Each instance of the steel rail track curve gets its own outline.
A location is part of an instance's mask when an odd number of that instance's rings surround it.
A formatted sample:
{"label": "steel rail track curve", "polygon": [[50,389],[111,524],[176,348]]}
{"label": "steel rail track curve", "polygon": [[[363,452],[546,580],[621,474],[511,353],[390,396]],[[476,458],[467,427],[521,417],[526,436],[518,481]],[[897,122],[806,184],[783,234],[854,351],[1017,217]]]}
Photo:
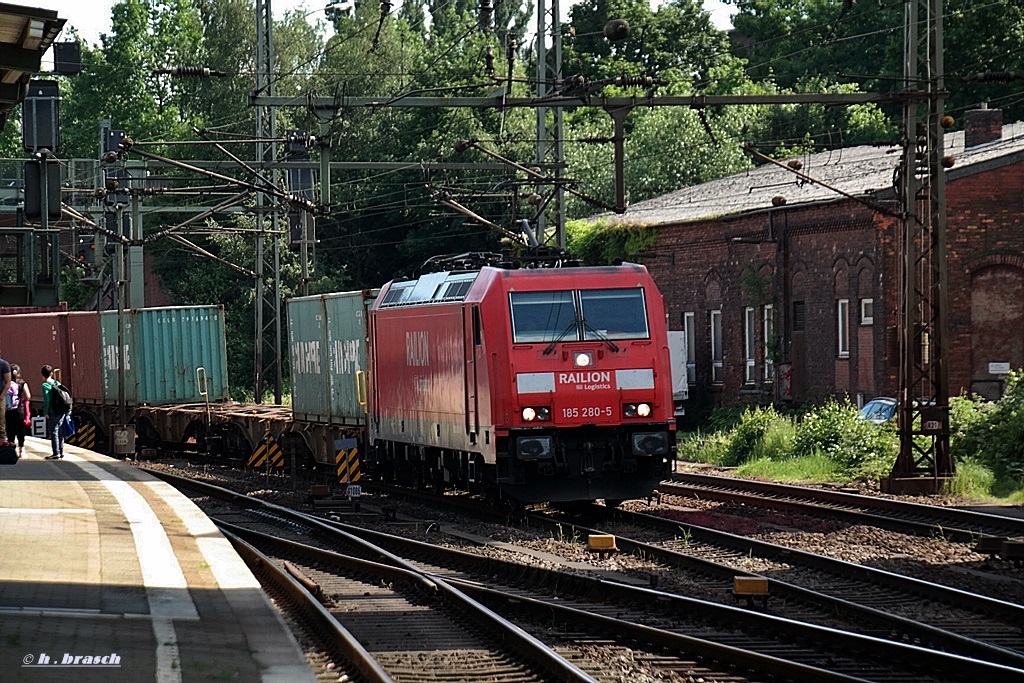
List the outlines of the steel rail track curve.
{"label": "steel rail track curve", "polygon": [[949,539],[970,542],[982,537],[1007,538],[1024,538],[1024,520],[974,511],[815,488],[696,473],[674,473],[671,481],[659,486],[659,492],[688,497],[743,503],[806,513],[825,513],[845,520],[907,533],[931,534],[938,533]]}

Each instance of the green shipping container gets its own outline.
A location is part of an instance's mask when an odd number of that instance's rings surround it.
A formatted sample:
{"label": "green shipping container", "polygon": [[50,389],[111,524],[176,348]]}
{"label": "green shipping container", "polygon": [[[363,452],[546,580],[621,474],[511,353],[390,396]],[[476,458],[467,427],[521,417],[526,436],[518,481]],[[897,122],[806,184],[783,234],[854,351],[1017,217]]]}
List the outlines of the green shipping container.
{"label": "green shipping container", "polygon": [[[123,341],[125,352],[125,400],[130,405],[156,405],[204,402],[197,379],[197,369],[204,369],[210,402],[229,399],[226,345],[226,332],[223,306],[153,308],[125,310],[124,315]],[[100,313],[100,332],[104,401],[114,403],[119,399],[118,313],[113,311]]]}
{"label": "green shipping container", "polygon": [[379,290],[358,291],[293,298],[287,302],[288,328],[293,414],[296,420],[355,426],[364,424],[366,411],[366,347],[368,311]]}

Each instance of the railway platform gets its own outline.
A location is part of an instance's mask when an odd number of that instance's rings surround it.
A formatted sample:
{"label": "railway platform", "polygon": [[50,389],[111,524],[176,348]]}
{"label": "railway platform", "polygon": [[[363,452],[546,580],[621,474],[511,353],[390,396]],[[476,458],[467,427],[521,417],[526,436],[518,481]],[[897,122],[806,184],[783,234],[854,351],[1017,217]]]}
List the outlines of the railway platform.
{"label": "railway platform", "polygon": [[237,553],[202,511],[172,487],[129,465],[80,448],[66,446],[64,460],[45,460],[50,451],[48,441],[28,439],[24,458],[15,466],[0,466],[0,679],[6,683],[64,681],[187,683],[225,680],[270,683],[314,682],[315,678],[293,636]]}

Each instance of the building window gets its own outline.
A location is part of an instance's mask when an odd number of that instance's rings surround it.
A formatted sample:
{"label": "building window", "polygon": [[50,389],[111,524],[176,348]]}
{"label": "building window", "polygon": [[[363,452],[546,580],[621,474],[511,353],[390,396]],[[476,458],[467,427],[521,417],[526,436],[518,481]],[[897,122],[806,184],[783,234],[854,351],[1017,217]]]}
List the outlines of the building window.
{"label": "building window", "polygon": [[849,357],[849,331],[848,327],[849,319],[849,299],[839,299],[837,302],[837,320],[838,356],[841,358]]}
{"label": "building window", "polygon": [[723,358],[722,341],[721,310],[712,310],[710,313],[710,331],[712,366],[712,383],[722,383],[723,379]]}
{"label": "building window", "polygon": [[860,300],[860,304],[861,314],[860,319],[861,325],[873,325],[873,298],[865,298]]}
{"label": "building window", "polygon": [[684,312],[683,317],[683,326],[686,343],[686,364],[687,380],[690,385],[695,384],[695,360],[696,356],[695,351],[695,313],[691,312]]}
{"label": "building window", "polygon": [[745,338],[745,384],[753,384],[756,379],[756,365],[755,361],[756,345],[756,312],[754,307],[746,307],[744,320]]}
{"label": "building window", "polygon": [[769,304],[763,307],[763,329],[764,351],[764,381],[774,381],[774,357],[777,350],[777,341],[774,336],[774,309],[773,305]]}
{"label": "building window", "polygon": [[793,301],[793,331],[803,331],[805,328],[805,301]]}

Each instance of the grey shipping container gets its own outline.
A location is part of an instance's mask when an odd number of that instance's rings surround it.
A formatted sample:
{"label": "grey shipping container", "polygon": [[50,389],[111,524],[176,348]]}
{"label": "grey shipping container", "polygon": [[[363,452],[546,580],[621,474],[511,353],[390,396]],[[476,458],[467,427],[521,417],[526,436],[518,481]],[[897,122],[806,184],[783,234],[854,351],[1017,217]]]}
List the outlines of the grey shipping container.
{"label": "grey shipping container", "polygon": [[366,412],[366,348],[368,311],[380,290],[362,290],[357,291],[292,298],[287,303],[289,349],[291,365],[292,407],[294,419],[340,425],[358,426],[364,424]]}
{"label": "grey shipping container", "polygon": [[[125,400],[130,405],[146,404],[153,405],[201,402],[206,400],[197,381],[197,370],[202,367],[211,402],[229,399],[224,311],[222,306],[197,306],[193,307],[172,307],[125,310],[124,316],[123,342],[125,353]],[[119,398],[118,312],[100,313],[100,330],[103,394],[105,402],[116,403]]]}

